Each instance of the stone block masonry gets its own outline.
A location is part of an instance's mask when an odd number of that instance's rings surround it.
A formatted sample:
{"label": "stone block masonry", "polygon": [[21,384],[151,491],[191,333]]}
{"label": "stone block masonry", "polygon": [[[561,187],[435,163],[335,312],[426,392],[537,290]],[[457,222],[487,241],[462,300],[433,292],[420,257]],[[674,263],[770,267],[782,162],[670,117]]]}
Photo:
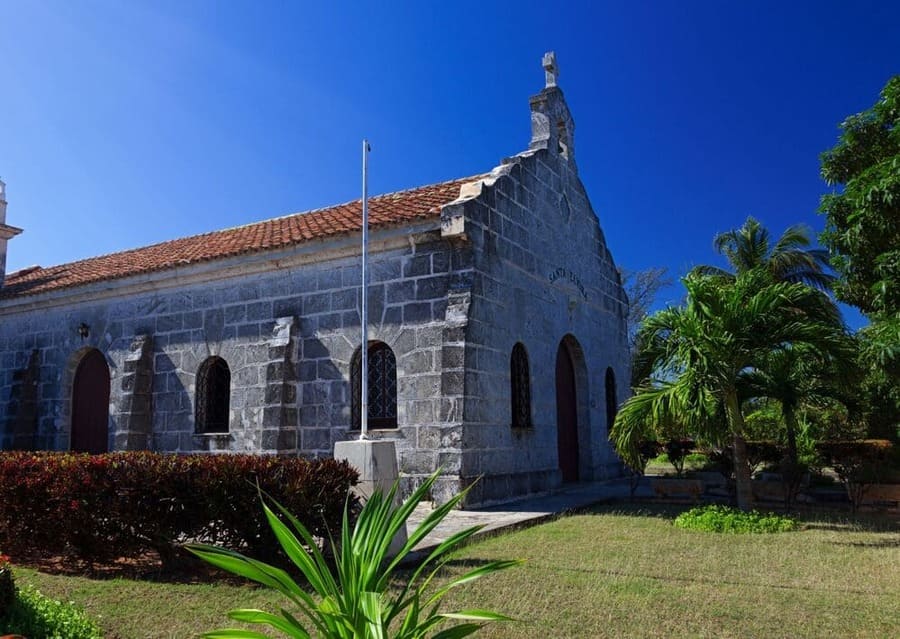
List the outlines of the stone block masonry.
{"label": "stone block masonry", "polygon": [[[128,295],[7,315],[0,326],[0,413],[7,416],[0,440],[2,447],[67,449],[70,441],[72,384],[79,360],[90,349],[98,349],[107,359],[111,376],[109,446],[113,450],[149,449],[176,452],[250,451],[288,454],[331,455],[335,442],[347,438],[350,430],[350,362],[359,345],[360,272],[357,258],[338,256],[298,267],[192,286],[188,275],[151,294]],[[416,473],[431,473],[436,456],[419,448],[439,426],[443,320],[448,308],[449,264],[456,249],[434,230],[373,252],[370,297],[370,338],[387,343],[397,355],[399,429],[374,435],[399,438],[400,460]],[[199,434],[195,425],[197,373],[203,361],[212,356],[224,358],[232,374],[228,433]],[[82,338],[77,330],[83,324],[90,329]]]}

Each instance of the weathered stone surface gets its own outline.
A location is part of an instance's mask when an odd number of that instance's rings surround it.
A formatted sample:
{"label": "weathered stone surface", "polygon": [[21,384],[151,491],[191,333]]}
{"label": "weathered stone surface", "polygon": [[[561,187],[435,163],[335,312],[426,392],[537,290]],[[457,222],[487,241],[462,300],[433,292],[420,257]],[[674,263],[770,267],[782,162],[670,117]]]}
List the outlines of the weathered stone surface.
{"label": "weathered stone surface", "polygon": [[26,368],[4,374],[4,379],[11,379],[6,429],[0,433],[0,450],[31,450],[36,447],[39,421],[40,356],[40,350],[32,350]]}

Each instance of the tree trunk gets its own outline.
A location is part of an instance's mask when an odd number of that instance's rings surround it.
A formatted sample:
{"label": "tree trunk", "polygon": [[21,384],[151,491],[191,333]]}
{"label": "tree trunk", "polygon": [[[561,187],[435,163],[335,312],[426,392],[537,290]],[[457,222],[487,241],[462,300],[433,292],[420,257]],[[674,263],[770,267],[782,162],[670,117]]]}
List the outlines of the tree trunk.
{"label": "tree trunk", "polygon": [[797,426],[797,420],[793,410],[783,410],[782,412],[786,427],[787,441],[787,452],[789,461],[795,466],[799,463],[799,459],[796,436]]}
{"label": "tree trunk", "polygon": [[749,511],[753,505],[752,482],[751,475],[746,446],[746,442],[743,435],[734,432],[733,437],[733,453],[737,506],[740,510]]}
{"label": "tree trunk", "polygon": [[803,476],[802,468],[800,467],[796,436],[797,430],[797,419],[795,413],[792,409],[783,409],[782,413],[785,421],[787,437],[787,451],[786,456],[781,465],[782,483],[784,488],[786,508],[790,509],[801,487]]}
{"label": "tree trunk", "polygon": [[753,505],[753,498],[750,468],[747,453],[746,442],[743,435],[744,423],[736,390],[732,389],[726,392],[725,403],[726,413],[733,440],[733,455],[737,506],[740,510],[749,511]]}

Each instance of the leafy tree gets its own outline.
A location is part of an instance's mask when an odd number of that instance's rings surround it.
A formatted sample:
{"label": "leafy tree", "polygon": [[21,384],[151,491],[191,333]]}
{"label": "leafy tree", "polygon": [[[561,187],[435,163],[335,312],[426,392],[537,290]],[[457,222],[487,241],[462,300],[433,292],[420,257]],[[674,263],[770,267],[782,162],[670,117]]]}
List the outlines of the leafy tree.
{"label": "leafy tree", "polygon": [[713,266],[703,265],[695,267],[694,273],[732,279],[737,275],[758,268],[765,269],[775,281],[806,284],[821,290],[829,289],[834,278],[828,273],[829,257],[826,250],[811,248],[811,231],[804,225],[789,226],[773,246],[769,231],[751,215],[740,228],[718,234],[714,239],[714,250],[726,257],[733,272]]}
{"label": "leafy tree", "polygon": [[748,510],[753,502],[746,446],[746,430],[739,393],[740,376],[773,351],[805,342],[812,348],[829,348],[835,337],[834,326],[841,324],[836,308],[826,295],[804,284],[774,281],[766,268],[756,267],[737,274],[730,280],[693,273],[682,279],[688,295],[685,305],[666,309],[647,318],[638,334],[639,362],[654,374],[620,409],[610,435],[618,452],[630,467],[640,464],[639,442],[654,430],[682,422],[703,439],[715,443],[732,442],[738,507]]}
{"label": "leafy tree", "polygon": [[887,313],[872,315],[873,322],[860,330],[860,358],[863,363],[867,363],[871,369],[881,375],[894,380],[895,390],[900,395],[900,338],[900,312],[893,315]]}
{"label": "leafy tree", "polygon": [[870,329],[876,328],[877,324],[873,324],[857,333],[861,344],[859,358],[860,366],[865,374],[857,389],[861,413],[866,425],[864,434],[870,437],[888,439],[900,443],[900,386],[897,368],[900,363],[900,357],[892,359],[888,364],[877,357],[882,350],[877,338],[870,337]]}
{"label": "leafy tree", "polygon": [[822,198],[820,210],[826,217],[826,229],[821,239],[834,253],[833,262],[840,278],[835,290],[839,298],[858,307],[869,317],[871,324],[861,331],[861,360],[868,370],[861,392],[870,433],[900,441],[900,75],[889,80],[873,108],[847,118],[840,126],[841,132],[837,145],[822,155],[822,175],[828,184],[842,188]]}
{"label": "leafy tree", "polygon": [[828,184],[843,188],[822,198],[820,210],[826,217],[826,229],[821,238],[834,254],[833,263],[840,277],[836,289],[839,299],[857,307],[877,320],[890,320],[894,322],[894,347],[900,342],[900,326],[897,315],[900,310],[900,76],[894,76],[885,86],[877,103],[870,109],[849,117],[840,125],[841,135],[836,146],[821,155],[821,174]]}

